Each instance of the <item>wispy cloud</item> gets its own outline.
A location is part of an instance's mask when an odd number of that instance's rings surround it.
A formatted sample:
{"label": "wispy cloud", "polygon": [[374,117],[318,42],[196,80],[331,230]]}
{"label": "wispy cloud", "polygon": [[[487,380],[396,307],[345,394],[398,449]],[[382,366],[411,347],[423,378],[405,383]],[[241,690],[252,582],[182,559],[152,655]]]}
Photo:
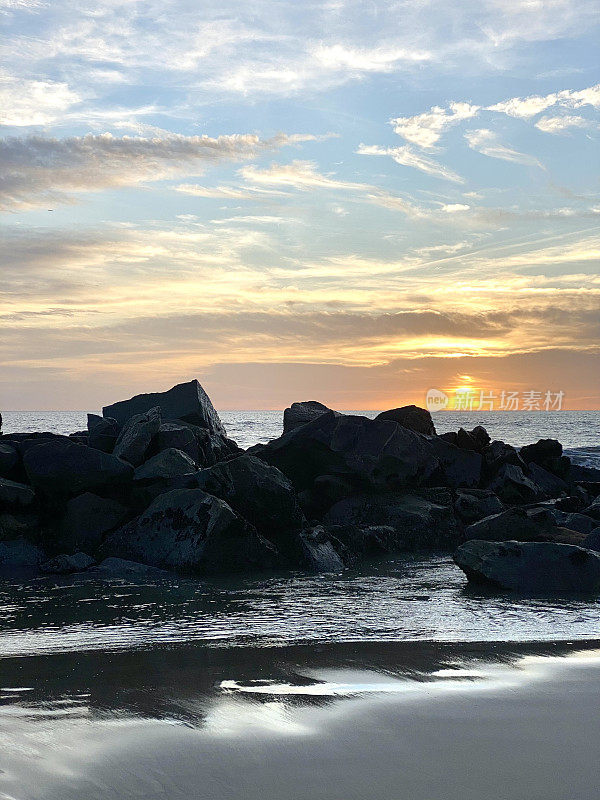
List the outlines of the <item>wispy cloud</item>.
{"label": "wispy cloud", "polygon": [[495,133],[488,129],[479,129],[465,132],[465,138],[470,148],[486,156],[493,158],[516,163],[543,168],[543,166],[538,159],[533,156],[517,151],[503,145],[498,142]]}
{"label": "wispy cloud", "polygon": [[428,112],[410,117],[399,117],[390,121],[396,133],[407,141],[424,148],[432,148],[439,140],[443,132],[448,128],[464,120],[474,118],[481,107],[462,102],[452,102],[447,110],[436,105]]}
{"label": "wispy cloud", "polygon": [[389,156],[397,163],[403,166],[408,166],[417,169],[430,175],[454,182],[460,183],[465,182],[463,178],[451,169],[441,164],[429,157],[419,153],[409,146],[389,147],[383,147],[375,145],[367,145],[361,144],[356,152],[361,155],[368,155]]}

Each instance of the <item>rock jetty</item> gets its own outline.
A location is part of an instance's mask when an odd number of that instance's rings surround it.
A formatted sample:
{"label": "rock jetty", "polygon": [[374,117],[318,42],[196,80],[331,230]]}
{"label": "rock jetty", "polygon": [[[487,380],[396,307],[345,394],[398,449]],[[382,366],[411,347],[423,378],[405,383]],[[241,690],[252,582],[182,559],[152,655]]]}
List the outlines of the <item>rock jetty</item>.
{"label": "rock jetty", "polygon": [[295,403],[284,412],[282,436],[244,451],[230,439],[206,392],[195,379],[164,392],[139,395],[104,407],[102,416],[89,414],[87,429],[65,436],[45,432],[0,434],[0,570],[33,569],[45,574],[113,575],[120,567],[129,574],[162,574],[162,570],[202,575],[275,569],[338,571],[375,555],[420,551],[455,553],[455,560],[470,581],[515,591],[600,591],[600,471],[571,464],[558,441],[545,439],[518,449],[500,441],[492,441],[483,426],[438,436],[429,412],[414,406],[391,409],[373,419],[339,413],[316,401]]}

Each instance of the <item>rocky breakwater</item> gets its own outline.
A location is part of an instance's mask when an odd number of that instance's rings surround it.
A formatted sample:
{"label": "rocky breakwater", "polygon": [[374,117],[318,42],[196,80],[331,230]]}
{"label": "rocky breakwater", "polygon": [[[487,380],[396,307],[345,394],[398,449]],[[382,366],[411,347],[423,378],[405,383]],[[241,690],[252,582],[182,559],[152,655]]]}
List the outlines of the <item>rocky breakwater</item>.
{"label": "rocky breakwater", "polygon": [[[117,569],[136,570],[135,564],[201,575],[278,568],[337,571],[373,555],[413,551],[456,552],[456,561],[470,580],[507,588],[527,589],[527,575],[532,575],[531,590],[539,589],[546,574],[554,576],[548,590],[574,586],[580,573],[582,591],[589,589],[594,566],[572,570],[562,584],[555,578],[560,564],[571,563],[565,549],[584,554],[593,566],[598,543],[600,471],[573,466],[556,440],[541,440],[520,450],[490,438],[483,427],[438,436],[429,413],[412,405],[383,412],[375,419],[339,413],[317,402],[297,403],[285,411],[283,436],[243,452],[228,437],[212,403],[196,380],[164,392],[138,396],[103,408],[103,416],[89,415],[87,429],[66,437],[48,433],[8,434],[0,437],[0,568],[25,568],[57,573],[111,574]],[[524,547],[518,580],[500,580],[489,562],[521,558],[514,542]],[[573,563],[584,564],[578,554]]]}

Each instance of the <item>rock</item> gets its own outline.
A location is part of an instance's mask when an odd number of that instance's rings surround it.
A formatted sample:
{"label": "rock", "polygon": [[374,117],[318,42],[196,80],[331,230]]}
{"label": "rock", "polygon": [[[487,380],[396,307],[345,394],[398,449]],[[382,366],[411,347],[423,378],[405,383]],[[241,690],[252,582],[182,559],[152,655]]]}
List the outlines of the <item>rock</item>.
{"label": "rock", "polygon": [[276,550],[257,533],[252,525],[240,517],[223,501],[199,489],[183,489],[161,494],[144,513],[108,537],[101,548],[102,555],[115,556],[167,569],[199,573],[219,573],[258,569],[273,566],[277,560]]}
{"label": "rock", "polygon": [[460,546],[454,556],[454,560],[471,582],[487,584],[499,588],[528,593],[561,592],[572,592],[595,593],[600,591],[600,556],[591,551],[572,545],[543,542],[521,542],[515,541],[493,542],[473,540]]}
{"label": "rock", "polygon": [[527,463],[533,462],[543,466],[553,462],[557,459],[561,457],[563,449],[561,444],[557,440],[551,439],[540,439],[537,443],[521,447],[519,452],[522,459]]}
{"label": "rock", "polygon": [[554,508],[551,512],[557,525],[588,535],[596,526],[597,522],[593,519],[583,514],[573,513],[567,513]]}
{"label": "rock", "polygon": [[108,417],[103,417],[93,414],[87,414],[88,438],[87,445],[108,453],[112,453],[120,431],[118,423],[115,419]]}
{"label": "rock", "polygon": [[57,536],[60,546],[71,551],[82,550],[86,552],[95,552],[105,535],[123,523],[127,516],[127,509],[116,500],[100,497],[88,491],[71,499],[67,502],[65,512],[58,525]]}
{"label": "rock", "polygon": [[5,508],[25,508],[31,506],[35,499],[34,491],[29,486],[6,479],[0,478],[0,509]]}
{"label": "rock", "polygon": [[0,541],[17,539],[23,537],[30,540],[37,538],[39,533],[40,523],[38,516],[34,513],[28,512],[13,511],[11,512],[0,513]]}
{"label": "rock", "polygon": [[110,557],[105,559],[99,564],[87,571],[93,574],[97,574],[103,577],[157,577],[168,576],[169,573],[164,570],[144,564],[120,558]]}
{"label": "rock", "polygon": [[458,446],[458,436],[456,432],[451,431],[439,434],[439,438],[454,446]]}
{"label": "rock", "polygon": [[311,421],[332,410],[318,401],[305,401],[292,403],[292,405],[284,410],[283,425],[283,432],[284,434]]}
{"label": "rock", "polygon": [[471,523],[492,515],[499,514],[505,509],[500,499],[494,493],[489,490],[482,490],[472,489],[470,490],[461,490],[457,492],[454,508],[460,519],[467,523]]}
{"label": "rock", "polygon": [[207,394],[196,379],[186,383],[181,383],[164,392],[138,395],[128,400],[118,402],[103,408],[103,415],[117,420],[118,424],[122,426],[133,416],[146,413],[155,407],[159,408],[163,420],[184,420],[207,430],[211,433],[225,436],[225,430]]}
{"label": "rock", "polygon": [[592,530],[584,539],[581,546],[587,549],[595,551],[600,552],[600,526]]}
{"label": "rock", "polygon": [[12,568],[37,567],[45,557],[43,551],[38,547],[25,539],[21,537],[15,540],[0,542],[0,568]]}
{"label": "rock", "polygon": [[194,427],[194,432],[198,446],[198,457],[197,462],[200,467],[207,467],[240,454],[243,452],[233,440],[219,434],[212,434],[205,430],[200,428]]}
{"label": "rock", "polygon": [[190,457],[181,451],[174,448],[170,448],[160,452],[151,458],[136,469],[134,473],[134,481],[151,483],[156,481],[167,480],[184,475],[190,475],[196,473],[196,464]]}
{"label": "rock", "polygon": [[158,433],[161,423],[161,413],[157,406],[144,413],[133,416],[125,423],[118,437],[112,454],[136,467],[143,463],[146,458],[154,436]]}
{"label": "rock", "polygon": [[315,478],[327,474],[348,478],[384,488],[394,488],[420,484],[430,478],[439,466],[439,462],[433,453],[429,440],[389,420],[373,420],[360,416],[343,415],[331,411],[262,446],[254,447],[252,453],[281,470],[293,483],[297,491],[312,489]]}
{"label": "rock", "polygon": [[[301,537],[304,566],[311,571],[320,572],[339,572],[345,568],[344,560],[340,554],[336,549],[329,535],[321,525],[304,532]],[[342,547],[341,542],[337,546]]]}
{"label": "rock", "polygon": [[384,411],[377,415],[376,419],[391,420],[415,432],[427,435],[436,435],[435,427],[430,412],[425,409],[412,405],[402,407]]}
{"label": "rock", "polygon": [[584,509],[583,513],[588,516],[595,520],[600,521],[600,497],[597,497],[594,502]]}
{"label": "rock", "polygon": [[478,453],[462,449],[437,436],[427,440],[431,445],[434,454],[438,461],[439,466],[435,474],[436,482],[453,488],[464,487],[478,487],[480,483],[483,463],[482,456]]}
{"label": "rock", "polygon": [[81,552],[77,552],[73,555],[65,554],[60,554],[40,565],[40,571],[46,574],[51,574],[62,575],[84,571],[95,564],[95,560],[85,553]]}
{"label": "rock", "polygon": [[554,533],[539,538],[538,541],[547,541],[582,546],[586,538],[585,534],[562,527],[557,527]]}
{"label": "rock", "polygon": [[517,504],[530,503],[541,497],[542,493],[538,487],[528,478],[525,475],[520,467],[505,463],[499,469],[494,477],[489,483],[488,487],[498,495],[503,502],[510,504]]}
{"label": "rock", "polygon": [[326,528],[328,532],[334,539],[343,543],[350,554],[355,554],[360,557],[371,556],[391,553],[399,549],[399,532],[389,526],[376,526],[360,527],[353,525],[333,525]]}
{"label": "rock", "polygon": [[540,509],[528,510],[516,507],[484,518],[468,526],[465,530],[464,536],[465,540],[472,539],[491,541],[503,541],[511,539],[517,539],[523,541],[535,540],[554,532],[556,525],[551,512],[546,509]]}
{"label": "rock", "polygon": [[492,442],[484,451],[484,469],[487,475],[492,475],[501,467],[505,464],[516,466],[525,471],[526,465],[523,459],[519,455],[516,449],[502,441],[497,440]]}
{"label": "rock", "polygon": [[395,535],[393,548],[397,550],[415,550],[429,548],[453,548],[460,539],[461,528],[457,523],[451,508],[443,506],[417,495],[399,495],[395,493],[385,494],[359,494],[348,497],[332,506],[322,520],[326,526],[352,526],[360,528],[383,526],[394,529]]}
{"label": "rock", "polygon": [[20,460],[17,448],[7,443],[0,442],[0,478],[8,478],[13,477]]}
{"label": "rock", "polygon": [[260,534],[273,543],[288,556],[297,555],[298,541],[298,534],[305,522],[304,517],[297,500],[292,484],[281,471],[248,453],[231,460],[197,472],[196,480],[199,488],[225,501],[232,509],[254,525]]}
{"label": "rock", "polygon": [[568,484],[556,475],[532,461],[528,466],[529,468],[529,478],[539,489],[544,496],[553,498],[558,496],[568,490]]}
{"label": "rock", "polygon": [[470,432],[471,438],[475,441],[478,452],[483,453],[486,448],[490,445],[491,438],[484,427],[480,425],[473,428]]}
{"label": "rock", "polygon": [[51,498],[55,496],[65,497],[74,496],[87,491],[104,490],[122,486],[130,482],[133,475],[133,469],[131,465],[114,456],[93,448],[66,440],[55,439],[37,444],[29,449],[24,456],[24,466],[32,486]]}
{"label": "rock", "polygon": [[156,445],[159,452],[169,449],[174,448],[186,454],[195,462],[199,463],[199,445],[193,431],[190,427],[179,423],[171,422],[161,424],[156,439]]}

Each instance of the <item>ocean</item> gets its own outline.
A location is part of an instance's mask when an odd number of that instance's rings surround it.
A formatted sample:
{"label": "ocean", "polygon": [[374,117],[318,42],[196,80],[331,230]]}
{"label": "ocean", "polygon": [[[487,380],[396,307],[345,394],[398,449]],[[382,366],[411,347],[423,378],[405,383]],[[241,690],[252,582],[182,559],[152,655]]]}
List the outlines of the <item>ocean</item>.
{"label": "ocean", "polygon": [[[600,467],[600,411],[464,412],[441,411],[433,415],[438,433],[456,430],[460,427],[470,429],[477,425],[483,425],[493,439],[499,439],[515,446],[520,446],[534,442],[541,438],[556,438],[562,443],[566,453],[577,463]],[[264,442],[282,435],[283,411],[250,411],[219,411],[220,416],[229,436],[245,449],[259,442]],[[86,428],[86,411],[59,411],[29,412],[8,411],[3,413],[3,431],[49,431],[65,434]],[[373,418],[380,411],[345,411]]]}

